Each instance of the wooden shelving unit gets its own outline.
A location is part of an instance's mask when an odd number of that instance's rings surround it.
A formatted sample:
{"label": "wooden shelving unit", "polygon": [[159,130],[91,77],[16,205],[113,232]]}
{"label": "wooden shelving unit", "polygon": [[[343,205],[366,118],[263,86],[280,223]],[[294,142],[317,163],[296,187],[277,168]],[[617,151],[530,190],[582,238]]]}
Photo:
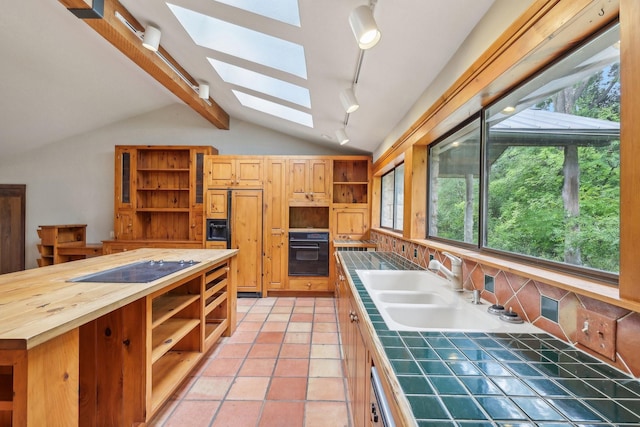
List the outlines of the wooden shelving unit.
{"label": "wooden shelving unit", "polygon": [[38,235],[41,239],[41,243],[37,245],[41,258],[36,261],[40,267],[87,258],[88,257],[102,255],[102,244],[86,244],[86,224],[71,224],[69,225],[40,225],[37,231]]}
{"label": "wooden shelving unit", "polygon": [[353,159],[342,159],[333,161],[333,193],[332,216],[332,232],[334,239],[351,240],[360,240],[367,239],[370,227],[369,222],[370,215],[369,211],[370,193],[369,187],[371,163],[369,158],[355,158]]}
{"label": "wooden shelving unit", "polygon": [[218,152],[213,147],[205,146],[115,146],[115,174],[114,225],[115,240],[105,241],[105,254],[141,247],[166,247],[165,242],[171,242],[172,246],[181,248],[204,247],[204,157]]}
{"label": "wooden shelving unit", "polygon": [[215,266],[204,274],[176,283],[172,288],[165,288],[147,297],[147,307],[151,308],[147,316],[148,329],[151,336],[151,347],[147,351],[147,359],[151,365],[150,384],[146,385],[150,393],[149,400],[152,404],[148,410],[150,418],[171,395],[201,358],[203,354],[215,344],[222,335],[230,335],[235,324],[235,289],[231,275],[230,264],[228,260]]}

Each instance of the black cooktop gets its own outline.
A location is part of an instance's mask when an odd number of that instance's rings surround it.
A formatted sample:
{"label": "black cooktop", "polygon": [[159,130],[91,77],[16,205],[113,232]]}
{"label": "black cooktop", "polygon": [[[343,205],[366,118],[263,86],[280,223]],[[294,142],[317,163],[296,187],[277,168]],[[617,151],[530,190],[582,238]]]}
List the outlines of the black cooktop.
{"label": "black cooktop", "polygon": [[113,283],[147,283],[192,266],[198,263],[197,261],[165,261],[160,260],[156,261],[142,261],[87,275],[69,280],[71,282],[90,282]]}

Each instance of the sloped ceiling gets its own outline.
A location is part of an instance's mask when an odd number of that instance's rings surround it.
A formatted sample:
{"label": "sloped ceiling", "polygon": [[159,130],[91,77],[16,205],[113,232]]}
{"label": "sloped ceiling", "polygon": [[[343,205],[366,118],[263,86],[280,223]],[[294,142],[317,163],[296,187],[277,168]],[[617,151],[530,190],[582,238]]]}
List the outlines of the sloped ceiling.
{"label": "sloped ceiling", "polygon": [[[0,155],[5,156],[28,150],[181,101],[55,0],[22,0],[5,6],[0,17],[0,144]],[[262,126],[319,144],[337,145],[335,131],[343,126],[346,116],[339,99],[339,91],[350,86],[355,74],[359,51],[348,25],[348,15],[354,7],[367,3],[353,0],[299,1],[301,27],[281,27],[251,13],[211,0],[176,0],[171,3],[222,16],[230,22],[257,28],[304,45],[308,76],[304,83],[311,95],[312,128],[286,121],[242,106],[205,58],[216,55],[195,45],[162,0],[122,0],[123,4],[142,25],[152,23],[162,29],[162,46],[196,79],[211,82],[211,96],[231,117]],[[494,0],[454,1],[428,0],[378,0],[373,14],[383,35],[378,45],[364,53],[356,91],[361,107],[349,116],[346,130],[350,137],[349,148],[369,152],[374,151],[437,75],[491,5]],[[282,73],[273,75],[282,78]]]}

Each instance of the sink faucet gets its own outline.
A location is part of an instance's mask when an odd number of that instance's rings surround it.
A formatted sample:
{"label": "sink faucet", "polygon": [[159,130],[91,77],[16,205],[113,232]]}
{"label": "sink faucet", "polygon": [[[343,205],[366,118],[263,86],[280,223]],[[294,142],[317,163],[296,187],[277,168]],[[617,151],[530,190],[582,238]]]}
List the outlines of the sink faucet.
{"label": "sink faucet", "polygon": [[463,291],[462,280],[462,260],[459,258],[447,252],[442,252],[443,255],[450,259],[451,263],[451,270],[447,269],[440,261],[433,259],[429,262],[428,269],[435,271],[439,271],[443,273],[445,277],[450,280],[451,284],[453,290],[459,291]]}

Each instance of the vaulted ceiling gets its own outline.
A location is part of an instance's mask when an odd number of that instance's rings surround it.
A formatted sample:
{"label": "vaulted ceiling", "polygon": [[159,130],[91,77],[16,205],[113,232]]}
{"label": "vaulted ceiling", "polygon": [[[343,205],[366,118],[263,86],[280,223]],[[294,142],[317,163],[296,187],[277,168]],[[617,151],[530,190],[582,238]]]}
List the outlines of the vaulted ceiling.
{"label": "vaulted ceiling", "polygon": [[[79,1],[91,4],[91,0],[22,0],[5,5],[0,16],[0,109],[0,155],[9,155],[28,150],[178,102],[186,103],[217,127],[224,127],[224,116],[249,122],[319,144],[337,146],[336,131],[346,126],[350,148],[372,153],[398,123],[442,69],[490,6],[494,0],[379,0],[373,3],[374,17],[382,33],[382,40],[370,50],[360,51],[354,39],[347,19],[354,8],[368,3],[362,0],[298,0],[299,25],[279,21],[242,8],[251,3],[278,5],[281,1],[259,2],[236,0],[122,0],[119,6],[129,12],[139,31],[151,24],[161,29],[161,49],[195,83],[207,82],[210,86],[210,100],[206,106],[184,80],[153,78],[129,57],[120,51],[91,26],[68,11],[66,7]],[[238,58],[229,50],[240,43],[234,34],[224,35],[221,43],[206,46],[194,37],[173,12],[178,9],[205,17],[209,25],[220,23],[262,33],[302,47],[306,76],[276,69],[264,63]],[[264,93],[254,87],[248,88],[236,78],[245,73],[251,81],[281,82],[308,90],[309,103],[281,99],[277,92]],[[257,109],[245,101],[255,98],[262,104],[275,104],[311,120],[302,124]],[[356,77],[355,93],[361,106],[356,112],[346,115],[338,94],[353,84]],[[114,13],[109,6],[114,0],[105,0],[105,13]],[[280,54],[277,59],[289,59],[288,54]],[[148,51],[132,55],[153,55]],[[111,14],[102,19],[114,20]]]}

